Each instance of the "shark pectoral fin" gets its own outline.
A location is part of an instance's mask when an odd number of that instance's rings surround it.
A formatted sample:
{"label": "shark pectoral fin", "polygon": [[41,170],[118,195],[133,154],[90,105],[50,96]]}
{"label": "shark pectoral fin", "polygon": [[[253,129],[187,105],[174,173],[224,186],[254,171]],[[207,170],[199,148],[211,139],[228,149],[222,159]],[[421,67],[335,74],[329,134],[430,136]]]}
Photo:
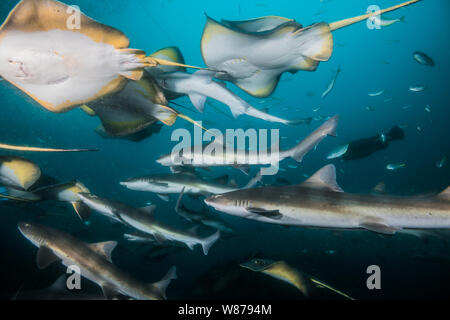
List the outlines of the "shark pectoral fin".
{"label": "shark pectoral fin", "polygon": [[51,286],[46,289],[47,291],[55,293],[61,293],[67,290],[66,281],[66,275],[64,274],[62,274]]}
{"label": "shark pectoral fin", "polygon": [[157,194],[158,197],[162,200],[166,202],[169,202],[170,199],[168,195],[166,194]]}
{"label": "shark pectoral fin", "polygon": [[279,82],[281,75],[279,72],[275,73],[272,71],[263,70],[259,70],[251,76],[247,78],[239,79],[235,79],[233,82],[240,88],[249,94],[255,97],[262,98],[269,96],[273,93]]}
{"label": "shark pectoral fin", "polygon": [[206,96],[195,93],[189,94],[189,96],[192,103],[199,112],[203,113],[204,111],[205,103],[207,98]]}
{"label": "shark pectoral fin", "polygon": [[37,256],[37,265],[40,270],[44,269],[53,263],[60,260],[60,258],[55,255],[52,250],[44,246],[41,246],[38,251]]}
{"label": "shark pectoral fin", "polygon": [[71,203],[75,211],[81,220],[84,221],[88,219],[90,215],[91,211],[91,210],[87,205],[80,201],[76,201]]}
{"label": "shark pectoral fin", "polygon": [[341,187],[337,184],[336,177],[336,170],[334,165],[327,165],[318,171],[312,176],[307,180],[299,185],[302,187],[308,187],[322,189],[327,189],[334,192],[344,192]]}
{"label": "shark pectoral fin", "polygon": [[164,299],[167,299],[166,294],[166,290],[171,281],[177,279],[176,268],[174,265],[163,278],[159,281],[149,285],[152,287],[156,287],[160,292]]}
{"label": "shark pectoral fin", "polygon": [[118,295],[119,297],[120,295],[114,287],[108,284],[104,284],[100,286],[102,287],[103,294],[106,300],[113,300],[117,299]]}
{"label": "shark pectoral fin", "polygon": [[447,187],[445,190],[440,193],[439,193],[437,197],[443,200],[445,200],[450,201],[450,187]]}
{"label": "shark pectoral fin", "polygon": [[268,210],[261,208],[246,208],[246,210],[250,213],[277,220],[282,218],[284,216],[278,211],[280,210]]}
{"label": "shark pectoral fin", "polygon": [[93,251],[102,256],[107,260],[112,263],[112,257],[111,259],[112,252],[116,247],[118,243],[115,241],[109,241],[105,242],[95,243],[89,244],[89,246]]}
{"label": "shark pectoral fin", "polygon": [[399,229],[382,223],[374,222],[361,222],[359,226],[364,229],[378,233],[389,235],[394,235]]}
{"label": "shark pectoral fin", "polygon": [[185,188],[184,186],[180,194],[175,207],[175,212],[178,214],[180,214],[180,208],[183,206],[182,201],[184,194]]}

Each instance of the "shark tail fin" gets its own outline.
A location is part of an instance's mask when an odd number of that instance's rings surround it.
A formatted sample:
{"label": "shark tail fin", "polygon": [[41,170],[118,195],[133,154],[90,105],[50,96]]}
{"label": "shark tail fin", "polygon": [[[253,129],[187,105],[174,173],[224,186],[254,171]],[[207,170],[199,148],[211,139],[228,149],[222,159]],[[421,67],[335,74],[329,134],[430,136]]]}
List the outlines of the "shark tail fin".
{"label": "shark tail fin", "polygon": [[149,285],[152,287],[157,287],[160,291],[164,299],[168,299],[166,297],[166,290],[171,281],[177,279],[176,268],[174,265],[163,278],[159,281]]}
{"label": "shark tail fin", "polygon": [[208,253],[211,247],[220,237],[220,231],[218,231],[211,236],[204,238],[201,244],[202,244],[203,251],[205,255],[208,255]]}
{"label": "shark tail fin", "polygon": [[376,16],[389,12],[394,11],[402,7],[404,7],[418,2],[422,0],[411,0],[388,8],[375,12],[369,13],[359,16],[339,21],[332,23],[329,24],[331,31],[337,30],[351,25]]}

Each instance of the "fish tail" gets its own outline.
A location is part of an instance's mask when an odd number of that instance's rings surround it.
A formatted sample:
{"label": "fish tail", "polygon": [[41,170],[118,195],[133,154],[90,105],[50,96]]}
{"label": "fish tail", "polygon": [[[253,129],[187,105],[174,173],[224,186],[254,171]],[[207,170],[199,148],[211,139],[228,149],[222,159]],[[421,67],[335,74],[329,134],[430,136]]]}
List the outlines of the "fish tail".
{"label": "fish tail", "polygon": [[204,239],[203,239],[201,244],[203,249],[204,254],[207,255],[211,247],[220,237],[220,230],[218,231],[212,235]]}

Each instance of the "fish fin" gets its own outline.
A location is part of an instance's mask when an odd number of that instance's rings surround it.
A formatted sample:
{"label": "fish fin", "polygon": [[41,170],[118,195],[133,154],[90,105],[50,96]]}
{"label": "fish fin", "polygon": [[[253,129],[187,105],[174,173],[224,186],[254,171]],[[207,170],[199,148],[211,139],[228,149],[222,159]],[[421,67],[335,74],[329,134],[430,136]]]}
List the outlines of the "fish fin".
{"label": "fish fin", "polygon": [[150,287],[156,287],[161,293],[164,299],[167,299],[166,294],[166,289],[171,282],[173,280],[177,279],[176,268],[174,265],[163,278],[159,281],[150,285]]}
{"label": "fish fin", "polygon": [[83,105],[79,108],[83,111],[88,115],[93,117],[96,116],[96,112],[88,106],[85,104]]}
{"label": "fish fin", "polygon": [[271,71],[263,70],[259,70],[251,76],[247,78],[241,79],[234,79],[233,82],[240,88],[249,94],[255,97],[262,98],[269,96],[273,93],[278,84],[282,74],[274,73]]}
{"label": "fish fin", "polygon": [[393,235],[400,229],[392,227],[382,223],[372,222],[364,222],[359,224],[359,226],[364,229],[378,233],[389,235]]}
{"label": "fish fin", "polygon": [[175,208],[175,212],[179,214],[180,210],[181,207],[183,206],[182,201],[184,194],[185,188],[184,186],[177,200],[177,202]]}
{"label": "fish fin", "polygon": [[245,209],[250,213],[258,215],[276,220],[281,219],[283,215],[278,211],[280,210],[268,210],[261,208],[250,207]]}
{"label": "fish fin", "polygon": [[313,25],[299,30],[295,32],[295,36],[301,47],[298,49],[302,51],[302,55],[311,59],[315,61],[328,61],[333,53],[333,37],[331,32],[330,27],[327,23],[318,23]]}
{"label": "fish fin", "polygon": [[102,287],[103,294],[106,300],[112,300],[116,299],[119,295],[119,294],[116,289],[112,286],[108,284],[104,284],[100,286]]}
{"label": "fish fin", "polygon": [[[155,53],[151,54],[150,57],[162,59],[176,63],[185,64],[185,60],[180,49],[177,47],[167,47],[169,48],[164,48],[155,52]],[[186,72],[187,69],[185,67],[177,66],[168,66],[160,65],[155,68],[159,71],[164,73],[175,72]]]}
{"label": "fish fin", "polygon": [[4,157],[1,161],[0,165],[4,171],[8,171],[8,178],[14,186],[16,186],[24,190],[27,190],[37,182],[41,176],[41,170],[37,165],[30,161],[23,158],[15,157]]}
{"label": "fish fin", "polygon": [[208,255],[209,251],[211,247],[220,237],[220,230],[210,236],[202,240],[202,243],[201,243],[203,250],[205,256]]}
{"label": "fish fin", "polygon": [[164,194],[157,194],[158,197],[162,200],[166,202],[169,202],[170,199],[168,195]]}
{"label": "fish fin", "polygon": [[334,192],[344,192],[338,184],[336,180],[336,169],[334,165],[331,164],[324,167],[318,171],[307,180],[299,186],[305,187],[309,187],[323,189],[327,189]]}
{"label": "fish fin", "polygon": [[234,165],[233,167],[236,169],[240,170],[242,172],[246,175],[249,176],[250,170],[250,166],[248,165]]}
{"label": "fish fin", "polygon": [[207,97],[206,96],[195,93],[192,93],[188,95],[192,103],[199,112],[203,113],[204,111],[205,103],[207,99]]}
{"label": "fish fin", "polygon": [[254,188],[258,183],[261,183],[263,175],[262,174],[262,168],[247,184],[242,188],[243,190],[246,189]]}
{"label": "fish fin", "polygon": [[153,215],[157,207],[158,206],[152,205],[148,205],[150,206],[146,206],[139,209],[149,215]]}
{"label": "fish fin", "polygon": [[444,200],[450,200],[450,186],[445,189],[445,190],[438,194],[438,197]]}
{"label": "fish fin", "polygon": [[[72,14],[69,10],[70,7],[58,1],[48,0],[23,0],[18,3],[16,7],[12,10],[7,19],[2,26],[0,30],[0,34],[8,31],[35,32],[39,31],[44,32],[56,29],[63,30],[67,30],[67,22]],[[118,49],[129,47],[129,39],[120,31],[116,29],[100,23],[90,18],[82,13],[80,13],[80,24],[83,28],[71,30],[73,32],[78,32],[89,37],[95,42],[104,43],[111,45]]]}
{"label": "fish fin", "polygon": [[87,205],[80,201],[75,201],[71,203],[75,211],[81,220],[84,221],[88,219],[91,213],[91,210]]}
{"label": "fish fin", "polygon": [[162,122],[166,125],[171,126],[175,123],[177,118],[180,114],[175,110],[167,106],[159,104],[155,104],[156,108],[152,115],[153,116],[157,119]]}
{"label": "fish fin", "polygon": [[386,186],[384,181],[382,181],[378,183],[371,191],[372,194],[385,194],[386,192]]}
{"label": "fish fin", "polygon": [[114,241],[106,241],[108,242],[93,243],[88,245],[91,249],[103,257],[110,262],[112,262],[111,254],[116,247],[118,243],[119,242]]}
{"label": "fish fin", "polygon": [[[339,116],[335,116],[328,120],[305,139],[298,143],[294,148],[284,151],[280,152],[280,158],[283,159],[290,157],[298,162],[302,162],[305,155],[313,149],[317,147],[322,140],[327,136],[336,136],[336,132],[339,120]],[[314,137],[316,143],[313,145],[308,142],[308,137]],[[315,137],[320,133],[321,134],[319,137]]]}
{"label": "fish fin", "polygon": [[45,290],[56,293],[61,292],[63,292],[68,289],[67,288],[66,280],[66,276],[67,275],[63,274],[59,277],[58,277],[56,281],[49,287]]}
{"label": "fish fin", "polygon": [[40,270],[44,269],[53,263],[60,260],[60,258],[56,256],[52,250],[44,246],[40,246],[38,250],[37,257],[37,265]]}

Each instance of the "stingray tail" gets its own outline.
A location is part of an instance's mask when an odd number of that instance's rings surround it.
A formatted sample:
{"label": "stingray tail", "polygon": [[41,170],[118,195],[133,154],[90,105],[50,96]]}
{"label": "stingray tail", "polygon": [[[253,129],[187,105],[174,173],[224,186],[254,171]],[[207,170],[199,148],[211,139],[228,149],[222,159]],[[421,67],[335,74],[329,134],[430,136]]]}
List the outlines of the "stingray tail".
{"label": "stingray tail", "polygon": [[17,151],[36,152],[87,152],[98,151],[98,149],[64,149],[44,148],[32,147],[1,144],[0,142],[0,149],[11,150]]}
{"label": "stingray tail", "polygon": [[411,0],[388,8],[375,12],[370,13],[363,15],[347,19],[332,23],[329,24],[330,26],[331,31],[337,30],[351,25],[376,16],[389,12],[394,11],[402,7],[408,6],[415,3],[416,3],[422,0]]}
{"label": "stingray tail", "polygon": [[186,68],[201,70],[209,70],[214,71],[212,70],[207,68],[203,68],[189,65],[182,64],[177,62],[170,61],[163,59],[152,57],[150,56],[145,58],[145,63],[147,67],[154,67],[162,65],[165,66],[174,66]]}

